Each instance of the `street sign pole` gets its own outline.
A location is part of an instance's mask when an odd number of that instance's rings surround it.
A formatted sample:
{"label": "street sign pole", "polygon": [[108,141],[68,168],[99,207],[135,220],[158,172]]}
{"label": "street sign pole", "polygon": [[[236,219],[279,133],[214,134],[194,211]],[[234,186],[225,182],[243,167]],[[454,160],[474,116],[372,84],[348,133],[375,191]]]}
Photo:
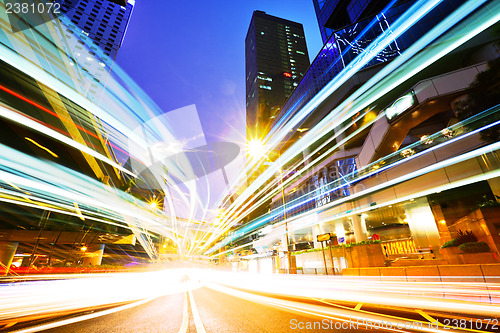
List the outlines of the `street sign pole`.
{"label": "street sign pole", "polygon": [[328,274],[326,260],[325,254],[324,252],[324,248],[323,241],[321,242],[322,248],[323,258],[324,260],[325,272],[327,276]]}

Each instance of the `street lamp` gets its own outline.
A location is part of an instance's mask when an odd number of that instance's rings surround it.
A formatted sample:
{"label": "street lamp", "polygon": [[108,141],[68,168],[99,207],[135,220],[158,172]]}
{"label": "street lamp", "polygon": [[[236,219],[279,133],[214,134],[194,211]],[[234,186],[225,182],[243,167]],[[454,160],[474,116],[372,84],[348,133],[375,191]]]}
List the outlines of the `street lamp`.
{"label": "street lamp", "polygon": [[[288,267],[289,272],[291,268],[291,258],[289,254],[289,238],[287,221],[286,212],[286,203],[284,189],[283,175],[283,171],[281,167],[279,169],[280,176],[281,190],[282,198],[283,216],[285,227],[286,246],[285,255],[287,259]],[[266,151],[265,146],[262,140],[255,139],[248,141],[247,148],[248,154],[253,158],[257,159],[264,158],[271,162],[270,158],[266,155]]]}
{"label": "street lamp", "polygon": [[247,147],[248,154],[253,158],[259,159],[263,157],[267,157],[265,153],[266,153],[265,146],[262,140],[254,139],[253,139],[248,142]]}

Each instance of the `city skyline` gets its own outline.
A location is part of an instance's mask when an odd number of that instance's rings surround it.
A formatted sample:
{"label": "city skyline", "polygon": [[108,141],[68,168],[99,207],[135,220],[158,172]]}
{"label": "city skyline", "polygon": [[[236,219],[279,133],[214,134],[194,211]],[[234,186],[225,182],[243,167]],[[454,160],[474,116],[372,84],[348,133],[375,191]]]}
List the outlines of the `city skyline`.
{"label": "city skyline", "polygon": [[177,3],[155,0],[61,0],[0,0],[0,85],[0,310],[0,330],[10,332],[303,332],[453,332],[498,330],[500,307],[500,0],[370,0],[230,1]]}
{"label": "city skyline", "polygon": [[[200,115],[205,133],[210,141],[228,140],[243,145],[245,140],[245,77],[244,42],[250,20],[254,10],[262,10],[269,14],[291,20],[295,20],[304,25],[309,54],[313,59],[322,45],[321,39],[312,1],[300,0],[298,1],[279,1],[271,3],[265,1],[236,4],[230,1],[218,2],[215,7],[201,1],[189,6],[181,4],[161,10],[167,4],[160,4],[158,10],[139,1],[136,2],[132,19],[124,42],[117,57],[117,64],[136,81],[161,109],[166,112],[195,103]],[[202,17],[207,17],[207,29],[197,29],[194,23]],[[165,41],[152,49],[146,47],[155,41]],[[151,19],[150,15],[157,18],[161,12],[164,20]],[[185,19],[190,7],[192,17]],[[152,84],[155,79],[162,83]],[[176,47],[175,53],[170,51]]]}

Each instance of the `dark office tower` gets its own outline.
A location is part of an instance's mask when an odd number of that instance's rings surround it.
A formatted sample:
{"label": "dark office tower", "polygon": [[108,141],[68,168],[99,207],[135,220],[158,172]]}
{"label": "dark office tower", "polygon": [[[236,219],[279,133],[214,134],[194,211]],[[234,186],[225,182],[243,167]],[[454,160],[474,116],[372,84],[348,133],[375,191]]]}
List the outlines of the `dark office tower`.
{"label": "dark office tower", "polygon": [[325,44],[334,32],[357,21],[372,15],[377,14],[387,5],[391,2],[389,0],[313,0],[313,2],[323,42]]}
{"label": "dark office tower", "polygon": [[267,134],[274,119],[281,107],[292,92],[309,67],[309,60],[303,28],[302,24],[269,15],[261,11],[254,11],[245,42],[246,74],[246,102],[247,140],[262,139]]}

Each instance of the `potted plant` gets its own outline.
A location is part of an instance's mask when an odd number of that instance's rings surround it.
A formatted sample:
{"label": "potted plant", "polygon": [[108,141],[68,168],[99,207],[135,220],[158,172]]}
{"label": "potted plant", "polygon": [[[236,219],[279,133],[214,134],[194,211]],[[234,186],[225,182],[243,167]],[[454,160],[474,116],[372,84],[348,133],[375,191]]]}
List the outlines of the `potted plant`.
{"label": "potted plant", "polygon": [[443,255],[446,260],[449,264],[463,264],[463,259],[460,255],[460,251],[459,246],[465,243],[477,242],[477,237],[473,234],[471,230],[463,231],[458,229],[457,233],[457,237],[443,244],[440,251]]}
{"label": "potted plant", "polygon": [[487,243],[483,242],[479,242],[471,242],[465,243],[460,245],[459,248],[462,252],[461,256],[465,264],[473,264],[494,263],[498,262],[496,258],[494,253],[490,252],[490,249]]}

